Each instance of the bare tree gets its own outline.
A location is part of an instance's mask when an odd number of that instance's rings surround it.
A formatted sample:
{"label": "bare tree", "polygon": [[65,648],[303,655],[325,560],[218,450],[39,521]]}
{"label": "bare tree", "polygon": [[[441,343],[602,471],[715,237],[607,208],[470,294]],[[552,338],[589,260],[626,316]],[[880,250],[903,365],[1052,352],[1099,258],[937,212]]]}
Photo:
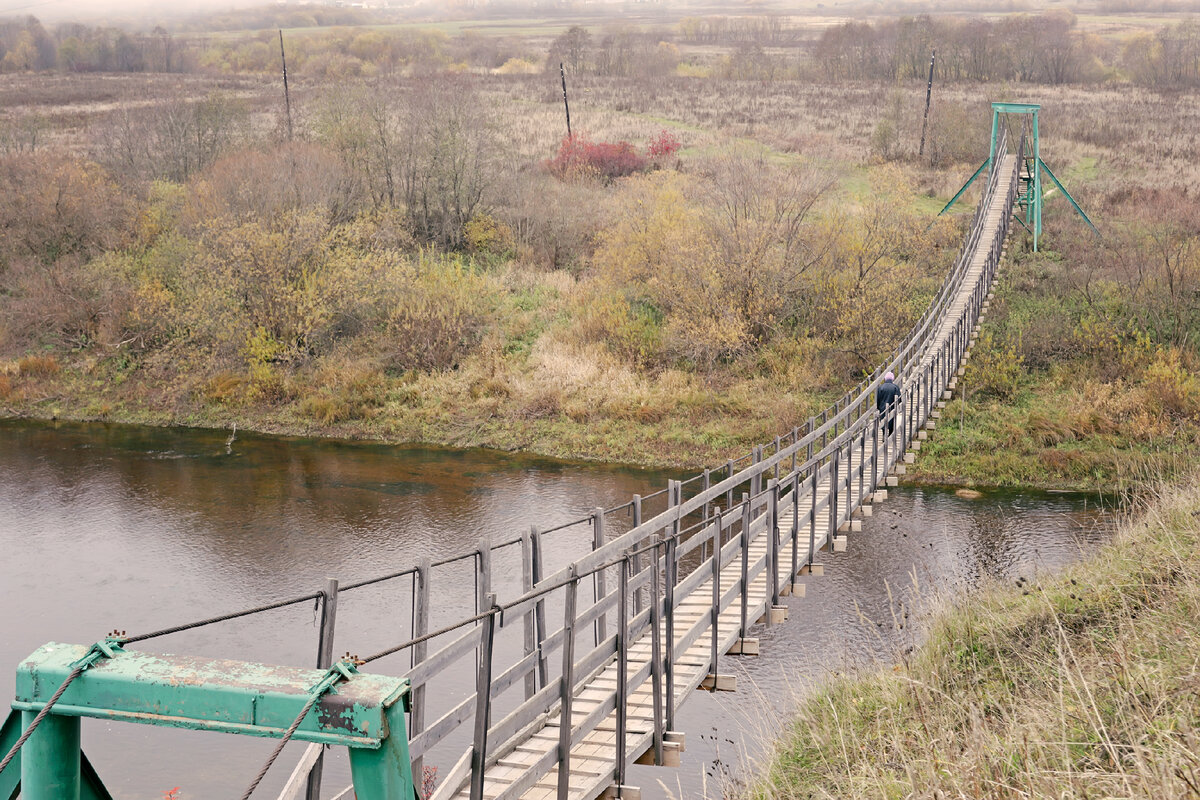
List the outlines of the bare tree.
{"label": "bare tree", "polygon": [[494,131],[486,108],[468,83],[448,78],[426,83],[409,97],[399,150],[398,165],[404,191],[405,206],[416,235],[454,248],[463,245],[463,226],[482,209],[486,190],[497,172],[498,158]]}

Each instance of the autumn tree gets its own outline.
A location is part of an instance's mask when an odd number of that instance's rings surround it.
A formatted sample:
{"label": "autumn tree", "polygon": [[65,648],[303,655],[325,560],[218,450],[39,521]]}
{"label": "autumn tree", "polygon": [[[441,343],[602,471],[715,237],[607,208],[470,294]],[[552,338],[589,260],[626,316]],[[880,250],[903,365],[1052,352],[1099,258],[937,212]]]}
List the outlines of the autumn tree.
{"label": "autumn tree", "polygon": [[623,290],[632,301],[649,303],[663,312],[667,347],[671,352],[704,367],[751,352],[777,334],[795,324],[806,287],[805,274],[820,260],[825,244],[816,237],[811,218],[815,204],[831,183],[828,176],[810,165],[772,165],[760,154],[738,153],[719,157],[702,166],[699,180],[668,172],[627,179],[622,186],[621,208],[614,223],[601,234],[594,264],[602,279]]}
{"label": "autumn tree", "polygon": [[489,112],[479,96],[464,82],[446,79],[427,83],[409,96],[399,149],[399,167],[405,208],[417,236],[455,248],[462,246],[464,225],[485,208],[485,195],[499,169],[499,153]]}

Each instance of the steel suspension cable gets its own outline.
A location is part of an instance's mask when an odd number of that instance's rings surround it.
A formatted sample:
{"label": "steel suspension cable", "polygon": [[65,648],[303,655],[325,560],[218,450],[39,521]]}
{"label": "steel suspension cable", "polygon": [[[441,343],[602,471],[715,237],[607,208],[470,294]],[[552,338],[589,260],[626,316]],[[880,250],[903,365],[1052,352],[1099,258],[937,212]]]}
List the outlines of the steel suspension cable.
{"label": "steel suspension cable", "polygon": [[336,682],[336,678],[326,686],[318,686],[312,693],[299,715],[294,719],[277,746],[244,793],[240,800],[248,800],[259,784],[295,733],[302,722],[323,694]]}
{"label": "steel suspension cable", "polygon": [[133,636],[121,636],[118,641],[122,644],[138,642],[170,634],[176,633],[254,614],[285,607],[317,599],[323,596],[324,592],[315,592],[306,595],[235,612],[224,614],[193,622]]}
{"label": "steel suspension cable", "polygon": [[0,774],[10,764],[22,747],[41,723],[74,680],[84,671],[85,666],[81,665],[75,667],[21,735],[0,763]]}

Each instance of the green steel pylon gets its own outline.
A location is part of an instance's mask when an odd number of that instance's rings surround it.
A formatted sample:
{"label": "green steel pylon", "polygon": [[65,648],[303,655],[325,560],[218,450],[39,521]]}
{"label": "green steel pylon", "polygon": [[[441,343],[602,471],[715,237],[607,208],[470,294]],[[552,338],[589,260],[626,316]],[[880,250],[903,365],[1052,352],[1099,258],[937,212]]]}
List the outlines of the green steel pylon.
{"label": "green steel pylon", "polygon": [[1040,104],[998,102],[992,104],[993,113],[991,143],[988,159],[980,166],[939,213],[938,217],[950,208],[983,172],[993,167],[1002,130],[1000,126],[1001,115],[1015,114],[1025,117],[1023,123],[1027,137],[1024,161],[1018,174],[1020,183],[1018,194],[1013,210],[1014,217],[1033,235],[1033,250],[1037,252],[1042,230],[1042,212],[1044,197],[1042,182],[1043,173],[1059,189],[1090,228],[1099,236],[1099,231],[1079,205],[1040,157],[1039,125],[1038,116]]}

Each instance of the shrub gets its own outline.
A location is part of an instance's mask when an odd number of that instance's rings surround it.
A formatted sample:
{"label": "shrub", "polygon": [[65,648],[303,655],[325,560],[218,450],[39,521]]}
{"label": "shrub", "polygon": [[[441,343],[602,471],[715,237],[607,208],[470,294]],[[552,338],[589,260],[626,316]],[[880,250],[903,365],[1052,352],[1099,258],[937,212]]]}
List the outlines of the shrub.
{"label": "shrub", "polygon": [[476,346],[482,337],[488,299],[492,287],[489,280],[463,263],[462,259],[422,254],[413,279],[392,310],[387,326],[390,334],[392,354],[389,360],[392,368],[401,370],[418,369],[425,370],[442,369],[455,366],[460,358]]}
{"label": "shrub", "polygon": [[1200,382],[1182,363],[1181,352],[1175,348],[1159,350],[1154,360],[1145,371],[1145,394],[1149,405],[1160,413],[1173,418],[1184,419],[1200,415]]}
{"label": "shrub", "polygon": [[603,343],[609,350],[627,362],[641,366],[651,366],[660,358],[662,349],[662,327],[663,315],[657,307],[646,301],[631,302],[613,294],[604,292],[583,299],[577,311],[576,329],[583,341],[595,341]]}
{"label": "shrub", "polygon": [[560,178],[583,176],[594,176],[610,180],[643,171],[648,167],[648,161],[627,141],[612,143],[590,141],[584,132],[564,138],[555,157],[547,163],[548,170]]}
{"label": "shrub", "polygon": [[675,155],[681,147],[681,143],[677,136],[664,128],[649,142],[648,151],[650,158],[659,163],[666,161]]}
{"label": "shrub", "polygon": [[488,214],[479,214],[472,218],[464,227],[463,234],[468,250],[474,253],[490,255],[503,255],[511,251],[514,245],[512,231],[507,225]]}
{"label": "shrub", "polygon": [[972,359],[969,366],[969,385],[973,391],[980,391],[1001,399],[1007,399],[1016,394],[1025,367],[1019,344],[1009,341],[997,341],[990,330],[984,330],[980,336]]}

